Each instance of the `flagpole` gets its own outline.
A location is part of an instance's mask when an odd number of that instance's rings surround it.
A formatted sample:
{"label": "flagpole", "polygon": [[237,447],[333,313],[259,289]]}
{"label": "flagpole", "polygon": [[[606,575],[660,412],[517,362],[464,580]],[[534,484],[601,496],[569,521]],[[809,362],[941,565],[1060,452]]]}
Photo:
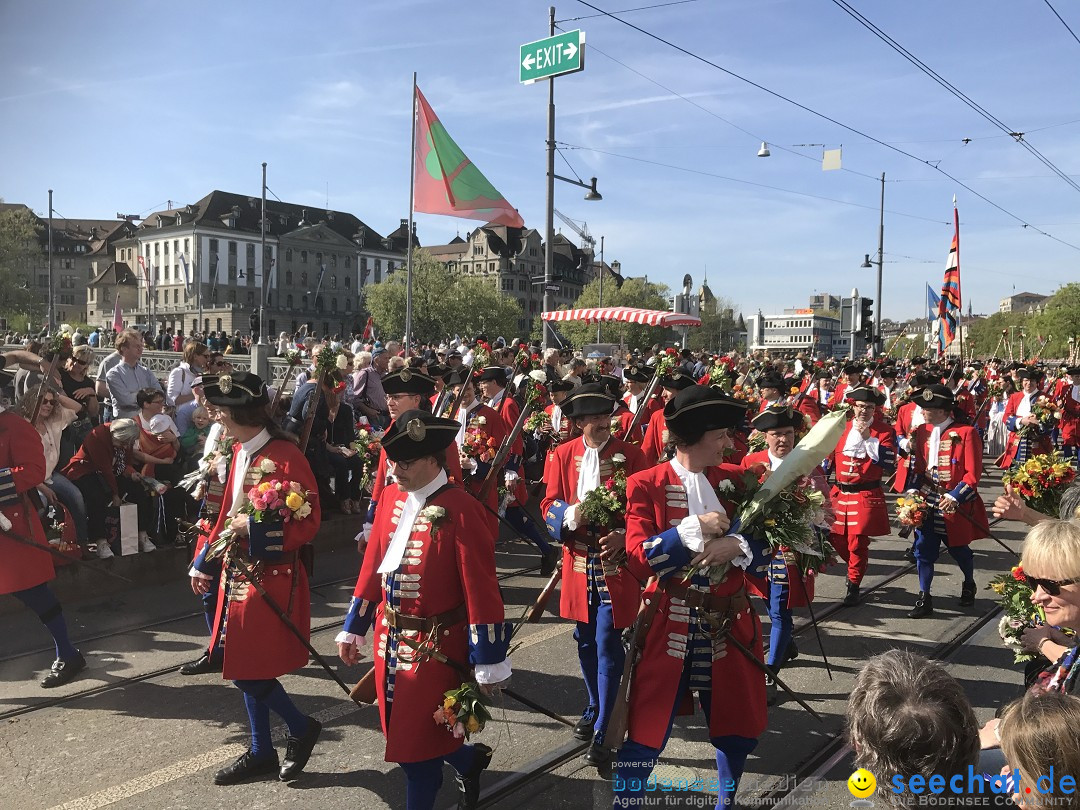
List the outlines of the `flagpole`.
{"label": "flagpole", "polygon": [[964,350],[962,320],[963,300],[961,287],[959,229],[958,211],[956,205],[956,198],[954,194],[953,200],[954,206],[954,233],[957,245],[956,253],[957,293],[958,304],[957,315],[957,328],[960,350],[960,361],[962,365],[964,361]]}
{"label": "flagpole", "polygon": [[257,309],[259,322],[258,326],[257,345],[265,345],[264,337],[265,331],[265,303],[267,284],[266,255],[266,193],[267,187],[266,182],[267,162],[262,162],[262,186],[261,209],[260,238],[260,271],[262,288],[258,310]]}
{"label": "flagpole", "polygon": [[413,301],[412,297],[413,261],[413,243],[415,179],[417,96],[417,74],[414,70],[413,77],[411,101],[411,134],[409,142],[410,156],[409,183],[409,212],[406,239],[407,260],[406,265],[406,314],[404,339],[405,343],[405,357],[410,356],[412,335],[412,317]]}

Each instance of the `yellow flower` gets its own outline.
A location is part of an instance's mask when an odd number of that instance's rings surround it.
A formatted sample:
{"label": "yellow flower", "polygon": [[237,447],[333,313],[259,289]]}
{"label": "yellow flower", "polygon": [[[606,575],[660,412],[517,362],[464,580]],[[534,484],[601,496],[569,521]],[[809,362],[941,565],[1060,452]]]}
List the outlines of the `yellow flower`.
{"label": "yellow flower", "polygon": [[452,697],[448,697],[444,699],[443,708],[448,711],[453,709],[457,701]]}
{"label": "yellow flower", "polygon": [[479,721],[475,715],[470,715],[466,723],[466,728],[469,733],[474,733],[478,731],[480,727]]}
{"label": "yellow flower", "polygon": [[897,498],[896,502],[897,506],[904,506],[906,502],[904,498],[900,497],[902,498]]}
{"label": "yellow flower", "polygon": [[775,527],[776,525],[776,520],[771,518],[764,521],[764,525],[768,527]]}
{"label": "yellow flower", "polygon": [[1004,583],[996,582],[991,584],[991,589],[996,593],[1000,595],[1004,595]]}
{"label": "yellow flower", "polygon": [[272,489],[272,485],[268,482],[263,482],[258,486],[259,492],[264,493]]}
{"label": "yellow flower", "polygon": [[291,492],[286,498],[286,504],[288,508],[294,511],[298,510],[304,503],[303,497],[299,493]]}

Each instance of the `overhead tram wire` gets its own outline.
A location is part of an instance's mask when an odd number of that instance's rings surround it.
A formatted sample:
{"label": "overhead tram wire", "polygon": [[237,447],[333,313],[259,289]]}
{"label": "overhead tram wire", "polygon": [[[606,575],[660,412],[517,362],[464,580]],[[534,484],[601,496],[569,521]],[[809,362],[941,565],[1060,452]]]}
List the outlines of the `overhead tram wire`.
{"label": "overhead tram wire", "polygon": [[1080,38],[1066,22],[1051,3],[1050,0],[1044,0],[1045,3],[1073,38],[1080,44]]}
{"label": "overhead tram wire", "polygon": [[[625,9],[615,12],[622,14],[661,8],[696,2],[700,0],[669,0],[671,1],[651,5],[633,8]],[[568,22],[572,22],[604,16],[604,14],[593,14],[559,20],[556,21],[556,27],[559,23]]]}
{"label": "overhead tram wire", "polygon": [[1080,251],[1080,246],[1064,240],[1036,227],[1018,215],[1003,207],[933,163],[811,108],[784,95],[730,70],[662,37],[614,15],[585,0],[575,1],[637,31],[642,34],[732,77],[821,119],[926,166],[939,173],[987,204],[1019,223],[1025,228],[1070,248]]}
{"label": "overhead tram wire", "polygon": [[1058,167],[1037,149],[1024,139],[1024,133],[1010,127],[960,90],[857,10],[846,0],[832,0],[832,2],[909,62],[972,110],[1012,138],[1076,191],[1080,192],[1080,184]]}
{"label": "overhead tram wire", "polygon": [[[713,173],[700,170],[617,153],[593,147],[557,142],[558,147],[591,152],[625,160],[661,167],[770,190],[879,212],[880,206],[868,205],[824,196]],[[898,216],[949,226],[953,223],[922,216],[886,209],[886,212]]]}
{"label": "overhead tram wire", "polygon": [[[595,52],[640,77],[716,119],[721,121],[734,129],[747,135],[757,141],[767,142],[773,148],[819,164],[820,160],[812,156],[777,143],[770,139],[748,130],[725,118],[712,110],[684,95],[598,48],[592,42],[588,46],[590,53]],[[880,182],[880,178],[842,166],[842,171],[872,180],[876,183]],[[590,17],[604,15],[590,15]]]}

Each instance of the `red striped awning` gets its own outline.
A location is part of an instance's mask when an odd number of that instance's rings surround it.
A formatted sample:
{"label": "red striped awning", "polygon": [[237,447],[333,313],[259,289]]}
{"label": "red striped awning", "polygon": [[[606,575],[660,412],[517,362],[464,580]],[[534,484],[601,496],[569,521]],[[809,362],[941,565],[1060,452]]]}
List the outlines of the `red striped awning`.
{"label": "red striped awning", "polygon": [[541,316],[543,320],[559,322],[568,321],[579,321],[588,323],[609,322],[621,322],[663,327],[698,327],[702,325],[700,318],[691,315],[667,311],[642,309],[627,307],[606,307],[604,308],[587,308],[544,312]]}

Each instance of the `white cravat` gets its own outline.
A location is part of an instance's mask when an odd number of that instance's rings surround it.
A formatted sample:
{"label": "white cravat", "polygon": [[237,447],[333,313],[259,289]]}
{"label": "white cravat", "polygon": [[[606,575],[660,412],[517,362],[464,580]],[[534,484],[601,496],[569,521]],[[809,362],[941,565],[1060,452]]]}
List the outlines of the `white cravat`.
{"label": "white cravat", "polygon": [[925,415],[921,407],[916,407],[911,419],[910,427],[913,429],[925,423]]}
{"label": "white cravat", "polygon": [[456,418],[460,425],[456,438],[457,444],[460,449],[463,446],[466,429],[469,421],[470,415],[480,404],[479,400],[475,400],[468,408],[463,407],[459,409]]}
{"label": "white cravat", "polygon": [[1016,415],[1017,418],[1022,418],[1031,415],[1031,398],[1037,394],[1024,394],[1017,406]]}
{"label": "white cravat", "polygon": [[[211,426],[204,442],[201,459],[204,459],[212,454],[216,452],[218,443],[224,430],[223,426],[219,423],[215,422]],[[227,475],[227,461],[224,457],[217,461],[215,472],[217,479],[221,482],[225,482]],[[209,472],[209,467],[206,461],[200,460],[200,468],[204,473]]]}
{"label": "white cravat", "polygon": [[378,569],[378,573],[390,573],[396,571],[402,560],[417,517],[428,498],[448,481],[445,471],[441,471],[434,480],[420,489],[408,494],[383,560]]}
{"label": "white cravat", "polygon": [[767,451],[770,464],[770,469],[774,471],[779,467],[783,460],[773,454],[771,450]]}
{"label": "white cravat", "polygon": [[864,439],[852,424],[846,438],[842,454],[852,458],[865,458],[869,456],[874,462],[878,462],[880,440],[875,437],[871,436]]}
{"label": "white cravat", "polygon": [[892,404],[892,387],[883,385],[881,389],[885,396],[886,400],[884,407],[889,408]]}
{"label": "white cravat", "polygon": [[690,472],[674,458],[668,462],[686,489],[688,510],[690,516],[699,516],[714,511],[726,513],[716,493],[703,472]]}
{"label": "white cravat", "polygon": [[639,395],[634,394],[630,394],[629,397],[628,407],[631,413],[636,414],[639,406]]}
{"label": "white cravat", "polygon": [[499,403],[500,403],[504,395],[504,391],[500,391],[496,396],[486,402],[487,405],[493,409],[498,410]]}
{"label": "white cravat", "polygon": [[953,423],[953,419],[949,417],[939,425],[933,426],[928,442],[927,467],[938,467],[938,458],[940,447],[940,439],[943,432]]}
{"label": "white cravat", "polygon": [[590,492],[600,486],[600,454],[610,439],[606,441],[598,448],[592,448],[583,440],[584,452],[578,476],[576,495],[577,502],[581,503]]}
{"label": "white cravat", "polygon": [[562,413],[560,405],[553,405],[551,416],[551,422],[552,428],[556,433],[560,432],[562,420]]}
{"label": "white cravat", "polygon": [[259,434],[245,442],[241,442],[239,450],[235,453],[233,461],[233,476],[230,507],[228,514],[229,517],[235,516],[243,500],[246,474],[252,460],[258,453],[271,439],[269,432],[263,429]]}

